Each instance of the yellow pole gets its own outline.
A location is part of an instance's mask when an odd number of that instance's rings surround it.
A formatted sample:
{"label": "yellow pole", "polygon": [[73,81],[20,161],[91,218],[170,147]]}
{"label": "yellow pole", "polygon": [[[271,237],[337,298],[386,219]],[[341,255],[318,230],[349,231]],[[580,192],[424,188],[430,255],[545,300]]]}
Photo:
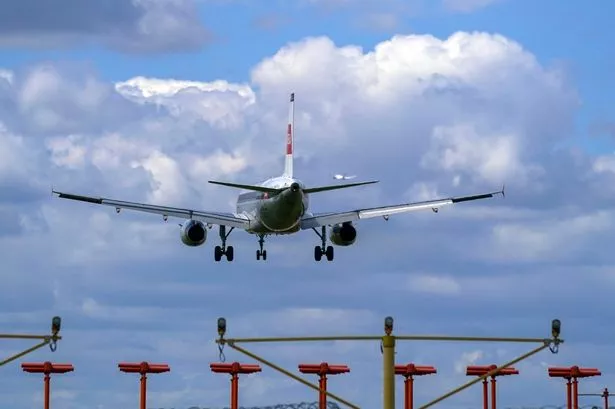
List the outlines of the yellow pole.
{"label": "yellow pole", "polygon": [[384,328],[385,334],[382,338],[383,372],[383,409],[395,409],[395,346],[396,338],[392,335],[393,327],[393,317],[387,316],[384,321]]}
{"label": "yellow pole", "polygon": [[382,337],[383,361],[383,409],[395,409],[395,337],[391,335],[386,335]]}

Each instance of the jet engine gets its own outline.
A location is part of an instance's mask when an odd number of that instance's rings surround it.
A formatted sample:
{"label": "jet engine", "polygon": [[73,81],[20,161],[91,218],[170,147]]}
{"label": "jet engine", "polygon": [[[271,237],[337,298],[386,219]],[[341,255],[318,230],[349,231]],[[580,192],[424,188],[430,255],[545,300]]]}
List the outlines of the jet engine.
{"label": "jet engine", "polygon": [[345,223],[334,225],[331,230],[330,239],[335,245],[342,246],[350,246],[355,242],[357,234],[355,227],[353,226],[351,222],[345,222]]}
{"label": "jet engine", "polygon": [[199,246],[205,243],[207,236],[207,231],[206,227],[202,222],[190,219],[185,222],[181,227],[180,234],[181,240],[185,245],[190,246]]}

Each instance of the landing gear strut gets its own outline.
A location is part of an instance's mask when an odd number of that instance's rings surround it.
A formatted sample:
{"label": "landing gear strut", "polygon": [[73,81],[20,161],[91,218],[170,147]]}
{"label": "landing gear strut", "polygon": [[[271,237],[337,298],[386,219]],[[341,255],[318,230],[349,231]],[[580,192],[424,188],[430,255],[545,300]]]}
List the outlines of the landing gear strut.
{"label": "landing gear strut", "polygon": [[314,228],[312,228],[316,234],[320,237],[321,241],[321,246],[315,246],[314,251],[314,257],[315,261],[321,261],[323,255],[325,255],[328,261],[332,261],[334,258],[334,248],[331,246],[327,246],[326,226],[322,226],[321,229],[322,232],[320,233]]}
{"label": "landing gear strut", "polygon": [[214,250],[214,258],[216,262],[220,261],[224,254],[229,262],[233,261],[234,257],[234,250],[233,246],[226,246],[226,241],[229,236],[235,227],[231,227],[228,233],[226,233],[226,226],[220,225],[219,228],[219,234],[222,242],[222,246],[216,246]]}
{"label": "landing gear strut", "polygon": [[264,243],[264,237],[266,237],[262,234],[260,235],[259,236],[259,244],[260,250],[256,250],[256,259],[260,261],[261,257],[264,262],[267,258],[267,251],[263,249]]}

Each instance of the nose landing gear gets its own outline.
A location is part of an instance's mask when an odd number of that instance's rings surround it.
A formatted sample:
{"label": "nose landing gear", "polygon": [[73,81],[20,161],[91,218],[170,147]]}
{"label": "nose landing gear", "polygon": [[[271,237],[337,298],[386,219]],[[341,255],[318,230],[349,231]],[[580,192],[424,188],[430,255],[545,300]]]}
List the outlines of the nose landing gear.
{"label": "nose landing gear", "polygon": [[259,260],[262,258],[263,261],[266,261],[267,257],[267,251],[263,249],[264,245],[264,238],[265,236],[261,234],[260,236],[259,234],[259,245],[260,249],[256,251],[256,259]]}

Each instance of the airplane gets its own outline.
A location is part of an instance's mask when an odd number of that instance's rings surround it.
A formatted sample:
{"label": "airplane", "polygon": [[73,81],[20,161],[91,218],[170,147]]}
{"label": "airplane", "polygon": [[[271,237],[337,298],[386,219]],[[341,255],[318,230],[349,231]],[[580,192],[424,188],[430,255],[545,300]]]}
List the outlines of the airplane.
{"label": "airplane", "polygon": [[[219,228],[220,245],[216,245],[214,251],[214,261],[219,262],[224,255],[229,263],[234,260],[234,247],[227,244],[228,237],[234,229],[241,229],[258,237],[259,248],[256,252],[256,260],[267,260],[267,252],[264,246],[266,236],[290,235],[311,228],[320,239],[320,245],[314,246],[314,261],[321,261],[324,255],[328,261],[334,260],[334,249],[327,241],[327,236],[334,245],[344,247],[354,244],[358,234],[353,223],[369,218],[382,217],[387,221],[391,215],[426,209],[431,209],[435,214],[441,206],[495,197],[500,194],[504,197],[504,186],[501,191],[471,195],[377,207],[352,209],[340,212],[312,213],[309,209],[309,196],[317,193],[377,183],[378,180],[313,187],[309,187],[294,176],[293,169],[294,145],[294,93],[291,92],[289,114],[286,136],[286,152],[283,172],[281,176],[271,178],[261,183],[253,185],[210,180],[208,183],[241,189],[237,197],[235,212],[219,212],[154,205],[60,192],[52,188],[52,192],[60,198],[114,207],[117,213],[124,209],[161,215],[166,223],[168,216],[185,220],[180,225],[180,238],[184,245],[193,247],[200,246],[206,242],[208,230],[216,224]],[[331,228],[328,237],[326,228]]]}
{"label": "airplane", "polygon": [[334,174],[333,177],[336,180],[348,180],[356,178],[356,175],[335,174]]}

